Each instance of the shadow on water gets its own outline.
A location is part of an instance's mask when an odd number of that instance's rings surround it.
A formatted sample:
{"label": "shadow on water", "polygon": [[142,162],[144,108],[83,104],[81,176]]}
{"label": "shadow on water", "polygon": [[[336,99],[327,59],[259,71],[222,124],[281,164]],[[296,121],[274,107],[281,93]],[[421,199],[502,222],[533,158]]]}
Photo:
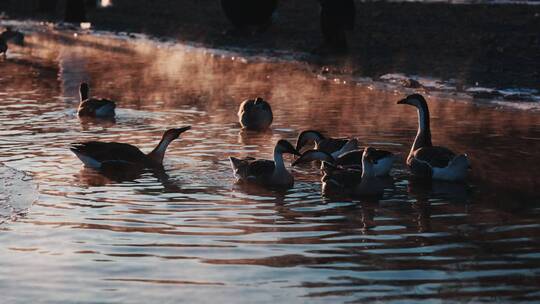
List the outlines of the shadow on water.
{"label": "shadow on water", "polygon": [[[235,184],[228,157],[255,156],[270,159],[276,142],[282,137],[293,142],[302,129],[321,129],[331,136],[357,136],[362,145],[372,145],[405,156],[415,135],[417,119],[415,111],[394,105],[405,94],[374,85],[348,83],[316,77],[305,64],[238,57],[223,52],[179,46],[157,46],[145,40],[134,41],[82,34],[66,43],[50,37],[54,34],[27,34],[30,47],[17,49],[1,64],[0,87],[0,137],[0,162],[29,173],[40,186],[39,197],[23,219],[2,225],[0,288],[7,302],[47,299],[59,303],[82,301],[114,302],[182,300],[193,303],[219,296],[224,302],[247,303],[275,301],[294,303],[357,302],[446,301],[450,302],[477,301],[531,302],[540,300],[537,287],[540,270],[537,177],[540,142],[540,113],[486,107],[456,96],[438,97],[424,91],[430,102],[433,141],[470,154],[473,172],[468,184],[426,183],[410,180],[402,161],[397,163],[382,198],[372,200],[322,196],[317,165],[291,168],[296,179],[295,187],[282,192]],[[68,148],[69,143],[90,140],[125,142],[150,152],[167,128],[190,124],[193,128],[170,145],[162,170],[128,170],[113,168],[100,172],[84,168]],[[81,121],[76,115],[78,83],[83,80],[90,82],[93,96],[103,96],[118,101],[117,121]],[[242,132],[238,126],[236,112],[241,100],[261,95],[273,105],[274,121],[271,131],[260,133]],[[54,288],[55,294],[42,292]],[[293,160],[286,155],[286,165]]]}

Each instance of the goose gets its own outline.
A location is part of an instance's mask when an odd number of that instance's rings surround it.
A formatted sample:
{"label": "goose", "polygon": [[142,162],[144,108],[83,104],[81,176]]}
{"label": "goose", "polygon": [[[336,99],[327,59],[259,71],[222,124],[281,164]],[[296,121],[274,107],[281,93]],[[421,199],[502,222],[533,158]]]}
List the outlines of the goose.
{"label": "goose", "polygon": [[115,102],[107,99],[103,99],[89,98],[89,85],[83,81],[80,85],[80,102],[77,113],[81,117],[101,117],[99,118],[114,117],[115,115],[115,110],[116,106]]}
{"label": "goose", "polygon": [[192,128],[191,125],[181,128],[169,129],[163,135],[161,140],[158,144],[150,153],[146,154],[134,146],[126,143],[92,141],[75,143],[71,144],[70,150],[81,160],[86,167],[97,169],[112,168],[110,167],[126,168],[130,167],[135,168],[158,168],[162,166],[164,155],[169,144],[174,140],[178,138],[180,134]]}
{"label": "goose", "polygon": [[430,119],[428,106],[426,101],[422,95],[418,94],[412,94],[403,99],[398,101],[397,104],[406,104],[416,107],[418,111],[418,123],[419,125],[417,134],[407,159],[407,163],[413,175],[422,178],[430,178],[436,180],[449,181],[451,182],[462,181],[466,178],[470,164],[467,154],[457,155],[446,147],[436,146],[432,145],[430,129]]}
{"label": "goose", "polygon": [[279,140],[276,144],[274,150],[274,161],[256,159],[251,157],[240,159],[234,157],[230,157],[230,160],[234,175],[237,181],[244,181],[270,187],[283,188],[291,188],[294,184],[294,179],[290,172],[285,167],[283,159],[283,153],[290,153],[296,155],[301,155],[287,140]]}
{"label": "goose", "polygon": [[[308,150],[303,153],[301,157],[295,160],[292,164],[293,167],[300,164],[317,160],[326,162],[338,166],[345,166],[349,167],[351,166],[358,167],[361,171],[362,165],[362,158],[364,150],[359,149],[340,154],[337,158],[327,152],[316,150]],[[375,176],[387,176],[392,168],[395,159],[395,155],[391,152],[373,148],[372,155],[374,171],[375,171]]]}
{"label": "goose", "polygon": [[271,124],[273,120],[273,116],[270,104],[266,101],[259,97],[255,99],[250,99],[243,101],[239,108],[238,115],[239,121],[242,127],[243,128],[248,130],[261,131],[267,129]]}
{"label": "goose", "polygon": [[339,167],[324,161],[322,166],[324,174],[321,180],[322,182],[322,192],[327,195],[336,194],[343,194],[355,197],[360,196],[369,196],[382,194],[384,189],[384,185],[380,179],[375,175],[374,160],[377,154],[377,150],[371,147],[366,147],[362,153],[362,169]]}
{"label": "goose", "polygon": [[300,151],[302,148],[312,142],[316,143],[315,144],[315,150],[322,151],[331,154],[335,158],[344,153],[354,150],[358,149],[358,143],[354,138],[353,140],[345,138],[332,138],[326,137],[318,131],[314,130],[305,130],[300,133],[297,139],[296,146],[296,150]]}

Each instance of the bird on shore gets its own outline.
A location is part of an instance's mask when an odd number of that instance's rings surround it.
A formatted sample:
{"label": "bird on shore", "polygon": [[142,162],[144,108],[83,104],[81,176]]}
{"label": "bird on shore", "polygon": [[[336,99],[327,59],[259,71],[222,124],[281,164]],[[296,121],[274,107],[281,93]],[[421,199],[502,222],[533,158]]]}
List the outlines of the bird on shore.
{"label": "bird on shore", "polygon": [[355,139],[341,138],[332,138],[324,136],[321,132],[314,130],[305,130],[300,133],[297,139],[296,145],[296,149],[299,151],[304,147],[312,143],[316,144],[315,145],[314,149],[320,151],[332,154],[333,157],[336,158],[340,155],[346,152],[358,149],[358,143]]}
{"label": "bird on shore", "polygon": [[[326,152],[318,150],[308,150],[303,153],[301,157],[295,160],[291,165],[294,166],[313,161],[323,161],[337,166],[352,167],[362,169],[362,162],[364,150],[362,149],[356,149],[358,150],[349,151],[339,155],[337,158]],[[370,150],[370,154],[373,164],[373,168],[376,176],[384,176],[388,175],[393,165],[395,159],[395,155],[388,151],[373,148]]]}
{"label": "bird on shore", "polygon": [[230,157],[230,160],[234,175],[237,180],[257,184],[274,188],[291,188],[294,184],[294,179],[291,173],[286,168],[283,159],[283,154],[288,153],[296,155],[301,155],[287,140],[279,140],[274,147],[273,160],[256,159],[251,157],[240,159],[234,157]]}
{"label": "bird on shore", "polygon": [[257,99],[249,99],[242,102],[240,106],[237,114],[242,128],[249,130],[258,131],[262,131],[268,128],[271,124],[273,120],[273,115],[271,107],[269,103],[260,97],[255,98]]}
{"label": "bird on shore", "polygon": [[81,160],[86,167],[97,169],[101,169],[105,167],[117,166],[137,168],[146,167],[154,168],[162,166],[164,156],[167,148],[172,141],[176,139],[184,132],[192,128],[190,126],[180,128],[170,129],[165,132],[157,146],[149,153],[144,153],[136,147],[130,144],[113,142],[104,142],[92,141],[76,143],[71,144],[70,150]]}
{"label": "bird on shore", "polygon": [[90,117],[107,118],[115,116],[115,110],[116,106],[115,102],[107,99],[98,99],[89,97],[89,85],[83,81],[80,85],[80,102],[77,113],[81,117]]}
{"label": "bird on shore", "polygon": [[251,0],[221,0],[221,6],[226,16],[235,28],[234,32],[238,33],[250,28],[251,27],[255,27],[257,32],[263,32],[271,26],[272,22],[272,17],[278,5],[278,0],[259,0],[255,1]]}
{"label": "bird on shore", "polygon": [[398,101],[397,104],[406,104],[416,107],[418,112],[418,130],[406,162],[410,169],[412,174],[417,177],[446,181],[463,181],[466,177],[470,167],[470,163],[467,155],[463,154],[457,155],[452,151],[445,147],[432,145],[430,127],[430,117],[427,103],[423,96],[419,94],[412,94],[403,99]]}
{"label": "bird on shore", "polygon": [[327,162],[323,162],[322,170],[324,174],[321,180],[322,182],[322,192],[326,195],[346,195],[354,197],[373,196],[382,194],[384,190],[384,183],[375,174],[374,162],[377,152],[377,150],[371,147],[366,147],[362,153],[362,169],[352,168],[347,168],[339,167]]}

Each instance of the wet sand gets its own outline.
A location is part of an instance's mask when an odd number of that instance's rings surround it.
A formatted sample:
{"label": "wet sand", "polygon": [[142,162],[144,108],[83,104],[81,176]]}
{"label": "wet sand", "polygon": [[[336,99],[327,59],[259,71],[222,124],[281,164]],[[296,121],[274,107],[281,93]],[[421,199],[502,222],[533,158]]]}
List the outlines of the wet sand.
{"label": "wet sand", "polygon": [[[187,42],[195,42],[214,47],[240,47],[266,53],[278,50],[286,50],[305,54],[304,59],[321,66],[329,66],[331,71],[355,76],[376,78],[388,73],[400,73],[433,77],[445,80],[455,79],[458,87],[475,85],[498,88],[540,88],[540,6],[522,5],[453,5],[441,3],[390,3],[378,2],[356,3],[357,14],[355,31],[349,35],[350,53],[345,56],[315,56],[310,53],[322,42],[319,27],[319,8],[316,1],[281,1],[275,24],[268,32],[253,37],[239,37],[223,34],[230,26],[216,0],[158,1],[148,5],[144,0],[115,0],[112,7],[98,9],[88,12],[89,19],[96,29],[142,33]],[[12,17],[28,17],[55,20],[53,16],[36,15],[29,7],[15,9],[5,3],[0,9],[6,11]],[[56,17],[63,16],[59,10]]]}

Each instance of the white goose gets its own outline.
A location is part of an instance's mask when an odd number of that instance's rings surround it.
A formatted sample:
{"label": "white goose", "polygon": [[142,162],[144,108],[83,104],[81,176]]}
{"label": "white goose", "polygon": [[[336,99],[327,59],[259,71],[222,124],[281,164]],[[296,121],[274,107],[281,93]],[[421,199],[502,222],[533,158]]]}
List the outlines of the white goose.
{"label": "white goose", "polygon": [[413,175],[423,178],[430,178],[435,180],[450,181],[461,181],[466,178],[470,165],[469,160],[466,154],[457,155],[447,148],[439,146],[433,146],[431,140],[429,111],[426,100],[419,94],[413,94],[397,102],[399,104],[407,104],[416,107],[418,111],[419,125],[417,134],[407,159],[407,163]]}
{"label": "white goose", "polygon": [[323,161],[322,169],[324,174],[321,180],[322,182],[322,192],[326,195],[349,195],[354,197],[375,196],[382,194],[384,190],[384,183],[375,175],[374,160],[377,153],[376,149],[367,146],[362,153],[362,170],[347,168],[337,167],[334,165]]}

